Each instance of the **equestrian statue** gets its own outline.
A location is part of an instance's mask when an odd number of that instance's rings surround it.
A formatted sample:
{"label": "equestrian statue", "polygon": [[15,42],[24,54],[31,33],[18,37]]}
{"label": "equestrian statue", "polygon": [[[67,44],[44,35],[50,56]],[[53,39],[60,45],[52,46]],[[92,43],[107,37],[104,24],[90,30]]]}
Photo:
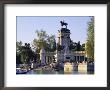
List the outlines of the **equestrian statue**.
{"label": "equestrian statue", "polygon": [[68,24],[69,23],[65,23],[64,20],[62,21],[60,21],[62,27],[65,26],[66,26],[66,29]]}

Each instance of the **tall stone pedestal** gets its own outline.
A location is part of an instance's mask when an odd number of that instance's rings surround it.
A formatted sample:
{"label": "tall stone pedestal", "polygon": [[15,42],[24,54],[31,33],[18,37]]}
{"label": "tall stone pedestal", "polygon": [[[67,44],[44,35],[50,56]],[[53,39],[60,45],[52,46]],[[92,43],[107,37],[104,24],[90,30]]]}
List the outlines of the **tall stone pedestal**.
{"label": "tall stone pedestal", "polygon": [[40,53],[40,57],[41,63],[42,65],[46,65],[45,54],[45,49],[43,49],[45,48],[41,49]]}

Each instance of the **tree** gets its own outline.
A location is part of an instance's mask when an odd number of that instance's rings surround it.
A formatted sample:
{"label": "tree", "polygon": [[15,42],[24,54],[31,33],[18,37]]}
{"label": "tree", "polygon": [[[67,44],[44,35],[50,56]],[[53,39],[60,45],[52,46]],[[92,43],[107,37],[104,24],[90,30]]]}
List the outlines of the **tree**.
{"label": "tree", "polygon": [[25,43],[24,47],[23,45],[22,48],[21,59],[23,63],[29,63],[34,60],[34,62],[36,58],[35,54],[36,55],[32,50],[29,43]]}
{"label": "tree", "polygon": [[17,40],[16,45],[16,50],[17,54],[20,54],[21,53],[22,45],[22,41],[18,42]]}
{"label": "tree", "polygon": [[94,17],[92,17],[90,21],[91,22],[88,22],[87,36],[86,49],[86,51],[87,57],[93,60],[94,60]]}
{"label": "tree", "polygon": [[21,58],[22,45],[22,44],[21,40],[19,43],[17,40],[16,45],[16,62],[17,64],[21,64],[22,63]]}
{"label": "tree", "polygon": [[85,51],[85,44],[84,42],[81,46],[81,51]]}
{"label": "tree", "polygon": [[21,59],[22,63],[27,63],[29,58],[28,54],[29,52],[30,45],[26,43],[24,44],[26,45],[22,46],[21,55]]}
{"label": "tree", "polygon": [[48,34],[47,43],[47,44],[49,51],[55,51],[56,49],[56,44],[55,35],[51,35],[49,36]]}
{"label": "tree", "polygon": [[40,30],[39,32],[38,30],[36,31],[37,35],[37,39],[35,39],[33,40],[33,44],[38,51],[39,53],[41,49],[42,48],[46,46],[46,44],[47,36],[46,31]]}
{"label": "tree", "polygon": [[76,47],[77,49],[77,51],[81,51],[81,47],[80,42],[79,40]]}
{"label": "tree", "polygon": [[42,48],[43,48],[47,51],[55,51],[56,47],[56,44],[55,35],[50,35],[50,36],[46,33],[47,32],[42,30],[38,31],[39,30],[36,31],[37,35],[37,39],[34,39],[33,41],[33,45],[37,51],[39,53],[41,49]]}
{"label": "tree", "polygon": [[16,62],[17,64],[24,63],[31,63],[29,62],[34,60],[35,61],[37,56],[32,50],[29,43],[25,43],[25,45],[22,45],[22,44],[21,40],[19,43],[17,40],[16,45],[16,53],[17,51],[16,56]]}

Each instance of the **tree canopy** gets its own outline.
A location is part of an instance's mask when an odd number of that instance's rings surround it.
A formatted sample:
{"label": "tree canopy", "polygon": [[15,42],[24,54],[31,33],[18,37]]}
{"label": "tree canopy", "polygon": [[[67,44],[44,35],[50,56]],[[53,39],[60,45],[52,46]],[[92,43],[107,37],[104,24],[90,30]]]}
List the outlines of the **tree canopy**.
{"label": "tree canopy", "polygon": [[17,40],[16,45],[17,51],[16,49],[17,53],[16,51],[17,58],[16,56],[16,61],[18,64],[21,63],[29,63],[34,60],[35,62],[37,57],[37,56],[35,52],[33,52],[31,48],[29,43],[25,43],[23,46],[21,40],[19,43]]}
{"label": "tree canopy", "polygon": [[42,47],[43,48],[47,51],[55,51],[56,47],[56,44],[55,35],[49,35],[45,32],[47,31],[41,30],[37,30],[36,32],[37,36],[38,37],[33,40],[33,45],[37,50],[39,53]]}
{"label": "tree canopy", "polygon": [[94,17],[92,17],[90,21],[91,22],[88,22],[87,36],[86,49],[86,51],[87,57],[93,60],[94,60]]}

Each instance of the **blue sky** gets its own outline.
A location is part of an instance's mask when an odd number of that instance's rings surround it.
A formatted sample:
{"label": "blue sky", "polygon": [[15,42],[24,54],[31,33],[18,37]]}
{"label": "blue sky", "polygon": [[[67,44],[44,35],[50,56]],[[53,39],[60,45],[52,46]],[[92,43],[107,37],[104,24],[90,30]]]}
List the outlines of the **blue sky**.
{"label": "blue sky", "polygon": [[70,29],[71,34],[70,36],[73,41],[76,42],[80,41],[81,43],[85,43],[87,36],[87,24],[90,20],[91,17],[87,16],[75,16],[77,17],[73,16],[17,16],[16,19],[17,19],[16,23],[17,27],[17,41],[22,41],[24,43],[28,43],[32,44],[33,39],[36,38],[37,38],[37,36],[35,32],[36,30],[40,30],[42,29],[46,31],[47,33],[47,34],[51,35],[51,34],[56,36],[56,40],[58,36],[58,30],[62,29],[61,28],[61,26],[60,21],[63,20],[67,23],[68,23],[68,29]]}

